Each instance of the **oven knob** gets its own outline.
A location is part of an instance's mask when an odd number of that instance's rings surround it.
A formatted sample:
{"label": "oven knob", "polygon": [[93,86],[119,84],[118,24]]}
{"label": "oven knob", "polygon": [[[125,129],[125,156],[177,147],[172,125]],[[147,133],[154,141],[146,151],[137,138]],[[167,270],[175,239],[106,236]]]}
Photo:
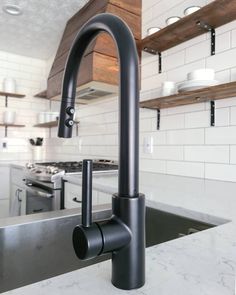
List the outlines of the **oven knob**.
{"label": "oven knob", "polygon": [[47,167],[46,168],[46,173],[49,174],[51,173],[51,167],[49,166]]}
{"label": "oven knob", "polygon": [[36,166],[32,163],[27,163],[26,166],[27,169],[31,169],[35,167]]}
{"label": "oven knob", "polygon": [[56,169],[55,168],[52,172],[52,174],[57,174],[59,171]]}

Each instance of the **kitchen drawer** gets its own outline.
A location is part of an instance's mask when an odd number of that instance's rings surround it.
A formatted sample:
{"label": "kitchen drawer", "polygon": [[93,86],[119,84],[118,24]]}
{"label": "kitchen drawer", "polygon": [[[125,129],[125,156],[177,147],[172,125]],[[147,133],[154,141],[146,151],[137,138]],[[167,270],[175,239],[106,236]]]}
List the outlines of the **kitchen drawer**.
{"label": "kitchen drawer", "polygon": [[0,195],[0,199],[9,199],[10,191],[9,186],[10,188],[10,170],[9,166],[1,166],[0,169],[0,188],[1,186]]}
{"label": "kitchen drawer", "polygon": [[23,168],[11,168],[11,183],[13,183],[21,187],[25,186],[24,185],[23,180]]}
{"label": "kitchen drawer", "polygon": [[[80,208],[82,204],[81,205],[82,197],[82,189],[80,185],[70,184],[72,183],[66,182],[65,183],[64,195],[65,203],[65,207],[66,209],[75,208]],[[93,189],[92,196],[92,205],[97,205],[98,203],[98,192],[94,190]]]}

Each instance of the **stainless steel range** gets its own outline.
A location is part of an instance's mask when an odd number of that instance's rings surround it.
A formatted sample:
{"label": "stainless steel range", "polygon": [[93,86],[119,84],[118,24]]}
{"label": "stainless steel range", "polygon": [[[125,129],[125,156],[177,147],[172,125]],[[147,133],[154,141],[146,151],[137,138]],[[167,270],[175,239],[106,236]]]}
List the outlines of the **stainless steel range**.
{"label": "stainless steel range", "polygon": [[[74,162],[50,162],[40,163],[34,164],[30,163],[26,165],[24,176],[26,188],[26,214],[31,214],[56,210],[64,209],[64,198],[62,188],[63,183],[62,179],[65,174],[82,174],[82,162],[72,161]],[[97,159],[93,161],[93,173],[100,173],[116,171],[118,170],[117,162],[109,160],[101,159]]]}

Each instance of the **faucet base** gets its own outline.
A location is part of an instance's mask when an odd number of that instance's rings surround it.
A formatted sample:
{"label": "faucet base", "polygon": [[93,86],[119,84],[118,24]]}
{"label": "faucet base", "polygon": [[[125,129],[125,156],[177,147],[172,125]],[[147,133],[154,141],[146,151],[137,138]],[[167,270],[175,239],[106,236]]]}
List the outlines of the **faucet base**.
{"label": "faucet base", "polygon": [[119,196],[115,194],[112,200],[112,208],[113,214],[123,222],[130,230],[131,234],[131,238],[130,242],[125,246],[117,251],[113,251],[112,256],[112,284],[116,287],[120,289],[128,290],[135,289],[142,287],[145,283],[145,198],[143,194],[139,194],[136,198],[131,198]]}

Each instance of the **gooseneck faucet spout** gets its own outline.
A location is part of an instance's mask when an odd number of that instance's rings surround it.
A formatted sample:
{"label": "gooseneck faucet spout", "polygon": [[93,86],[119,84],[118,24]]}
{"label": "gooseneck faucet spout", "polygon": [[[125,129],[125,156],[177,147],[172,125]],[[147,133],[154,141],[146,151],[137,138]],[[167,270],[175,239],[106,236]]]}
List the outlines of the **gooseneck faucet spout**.
{"label": "gooseneck faucet spout", "polygon": [[[134,39],[130,30],[124,22],[116,16],[105,13],[97,15],[88,21],[77,34],[69,54],[64,74],[61,106],[58,137],[68,138],[72,136],[73,117],[78,71],[84,54],[86,49],[92,40],[101,32],[105,32],[112,36],[118,51],[120,67],[119,117],[119,176],[118,193],[113,195],[112,204],[112,215],[111,219],[97,223],[85,222],[74,229],[73,236],[73,243],[76,254],[81,259],[89,259],[101,254],[111,252],[112,254],[112,282],[116,287],[127,290],[142,287],[145,281],[145,202],[144,195],[139,194],[139,174],[139,82],[138,59],[136,47]],[[86,192],[85,183],[90,192],[92,179],[91,174],[92,163],[88,160],[84,160],[83,165],[83,198],[82,203],[83,209],[83,220],[90,220],[91,200],[91,194]]]}

